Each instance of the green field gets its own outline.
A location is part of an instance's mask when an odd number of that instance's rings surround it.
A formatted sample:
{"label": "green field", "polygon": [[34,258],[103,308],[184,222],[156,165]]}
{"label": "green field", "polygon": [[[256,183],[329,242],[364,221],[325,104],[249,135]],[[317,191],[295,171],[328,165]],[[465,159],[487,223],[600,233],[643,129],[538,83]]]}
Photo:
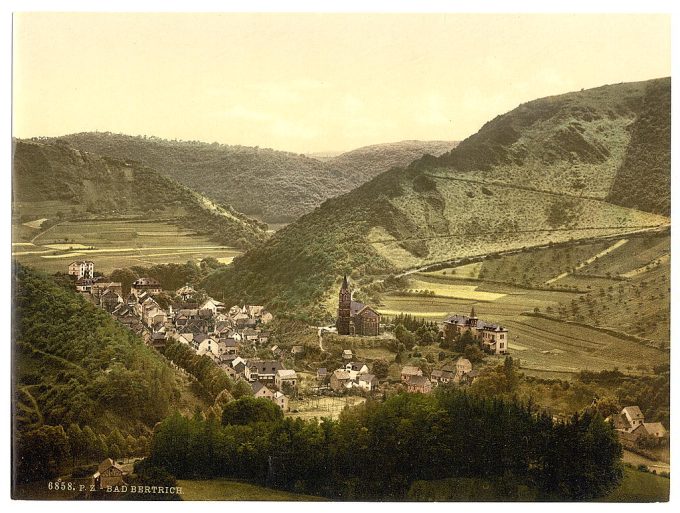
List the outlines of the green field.
{"label": "green field", "polygon": [[641,472],[632,468],[626,467],[624,470],[624,477],[623,481],[619,487],[607,496],[600,500],[604,502],[665,502],[669,500],[670,486],[670,479],[662,477],[649,473]]}
{"label": "green field", "polygon": [[276,490],[244,482],[227,479],[212,479],[208,480],[178,480],[178,484],[182,489],[182,499],[188,501],[211,500],[256,501],[321,501],[326,500],[319,497]]}
{"label": "green field", "polygon": [[69,262],[78,259],[93,259],[97,271],[107,273],[116,268],[132,266],[147,266],[164,263],[182,263],[211,256],[226,264],[242,252],[232,247],[217,245],[207,237],[176,226],[166,221],[145,221],[137,219],[123,220],[99,220],[80,222],[63,222],[45,230],[23,226],[14,232],[13,255],[21,263],[49,272],[66,272]]}

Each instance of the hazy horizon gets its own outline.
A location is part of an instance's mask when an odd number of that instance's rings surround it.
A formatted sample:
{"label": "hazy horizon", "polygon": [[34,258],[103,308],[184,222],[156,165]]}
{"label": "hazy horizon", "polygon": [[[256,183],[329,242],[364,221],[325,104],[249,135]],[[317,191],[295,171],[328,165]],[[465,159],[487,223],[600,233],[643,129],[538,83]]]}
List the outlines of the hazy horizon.
{"label": "hazy horizon", "polygon": [[407,140],[461,141],[479,130],[483,124],[525,102],[538,98],[611,84],[671,76],[669,15],[633,14],[515,14],[493,15],[457,14],[143,14],[21,13],[14,16],[13,109],[13,137],[25,138],[95,131],[270,148],[298,153],[338,153],[369,145]]}

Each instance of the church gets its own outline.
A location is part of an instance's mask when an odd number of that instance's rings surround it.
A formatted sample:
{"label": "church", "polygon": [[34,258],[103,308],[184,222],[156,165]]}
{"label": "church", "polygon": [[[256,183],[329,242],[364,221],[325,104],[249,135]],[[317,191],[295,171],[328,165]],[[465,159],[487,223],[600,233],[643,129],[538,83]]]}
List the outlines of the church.
{"label": "church", "polygon": [[379,332],[380,316],[372,307],[353,300],[347,277],[345,274],[339,294],[339,302],[336,326],[338,334],[343,335],[377,336]]}

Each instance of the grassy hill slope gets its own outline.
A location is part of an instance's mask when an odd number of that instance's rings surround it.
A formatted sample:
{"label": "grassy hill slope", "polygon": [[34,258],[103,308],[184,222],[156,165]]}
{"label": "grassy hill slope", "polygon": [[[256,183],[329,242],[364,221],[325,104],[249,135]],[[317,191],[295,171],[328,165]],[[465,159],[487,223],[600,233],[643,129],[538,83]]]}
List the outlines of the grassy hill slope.
{"label": "grassy hill slope", "polygon": [[61,137],[78,149],[123,159],[131,159],[142,162],[219,203],[229,204],[239,211],[272,223],[290,222],[312,210],[326,199],[347,192],[394,165],[404,166],[427,153],[438,155],[452,148],[455,142],[429,142],[411,141],[371,146],[342,154],[325,162],[298,154],[263,148],[202,143],[197,141],[170,141],[152,137],[137,137],[108,133],[80,133]]}
{"label": "grassy hill slope", "polygon": [[228,206],[218,205],[139,163],[80,151],[63,142],[51,143],[17,140],[14,145],[13,174],[13,214],[17,223],[29,222],[42,217],[51,223],[71,217],[81,219],[98,217],[117,218],[143,215],[147,219],[171,218],[176,225],[207,235],[214,241],[244,249],[254,247],[266,238],[266,226],[239,213]]}
{"label": "grassy hill slope", "polygon": [[347,271],[364,280],[451,259],[528,246],[628,233],[669,224],[669,218],[605,202],[626,153],[631,153],[639,138],[631,138],[627,127],[640,116],[648,92],[669,82],[664,80],[608,86],[533,101],[491,121],[449,153],[437,158],[428,155],[404,169],[391,169],[348,194],[326,201],[320,208],[277,233],[267,244],[235,260],[232,268],[216,274],[206,285],[211,292],[229,299],[260,301],[293,314],[311,313],[316,316],[324,308],[319,305],[340,275]]}

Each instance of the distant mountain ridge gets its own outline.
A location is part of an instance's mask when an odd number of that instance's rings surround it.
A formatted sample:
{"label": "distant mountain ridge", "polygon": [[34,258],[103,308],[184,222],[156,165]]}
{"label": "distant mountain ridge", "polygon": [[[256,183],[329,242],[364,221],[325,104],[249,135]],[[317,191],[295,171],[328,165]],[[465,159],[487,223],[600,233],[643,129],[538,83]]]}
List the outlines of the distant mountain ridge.
{"label": "distant mountain ridge", "polygon": [[98,155],[73,148],[64,141],[57,143],[15,140],[13,160],[13,207],[15,216],[22,216],[31,211],[31,204],[52,201],[62,203],[66,214],[70,210],[83,212],[95,215],[145,215],[150,219],[162,217],[171,218],[179,225],[207,234],[215,241],[245,249],[251,248],[266,239],[266,225],[251,219],[225,205],[214,205],[198,194],[163,176],[154,170],[137,162]]}
{"label": "distant mountain ridge", "polygon": [[122,159],[129,159],[141,162],[217,202],[233,206],[236,210],[272,223],[289,222],[312,210],[327,199],[347,192],[393,166],[404,166],[427,153],[439,155],[455,146],[456,142],[436,141],[407,141],[369,146],[320,160],[293,153],[253,147],[221,145],[216,143],[209,144],[196,141],[170,141],[152,137],[130,136],[118,134],[89,132],[69,135],[58,138],[81,150]]}
{"label": "distant mountain ridge", "polygon": [[[652,212],[666,212],[651,205],[648,212],[637,210],[630,197],[616,196],[616,205],[611,192],[617,190],[631,155],[640,155],[642,141],[654,141],[649,126],[666,133],[670,119],[664,107],[650,108],[645,106],[663,104],[662,98],[670,88],[670,78],[643,82],[613,85],[531,101],[485,124],[480,131],[440,157],[426,156],[404,168],[393,168],[347,194],[328,200],[318,209],[277,233],[264,245],[234,260],[233,266],[212,276],[205,284],[211,293],[230,299],[265,302],[278,310],[319,320],[327,310],[323,304],[343,273],[353,273],[355,278],[364,281],[451,259],[568,240],[618,235],[669,224],[669,218]],[[646,160],[660,158],[656,171],[645,175],[646,169],[636,169],[651,190],[657,191],[659,205],[671,197],[667,185],[671,168],[662,155],[670,151],[668,139],[645,146],[656,153]]]}

